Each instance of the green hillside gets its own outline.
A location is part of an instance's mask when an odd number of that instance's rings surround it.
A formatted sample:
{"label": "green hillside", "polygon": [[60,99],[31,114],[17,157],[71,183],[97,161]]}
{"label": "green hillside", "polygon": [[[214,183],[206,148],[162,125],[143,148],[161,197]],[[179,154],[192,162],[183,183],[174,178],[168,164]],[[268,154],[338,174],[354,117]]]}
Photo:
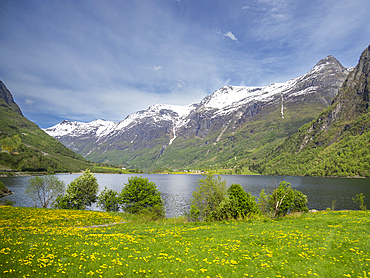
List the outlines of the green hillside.
{"label": "green hillside", "polygon": [[0,170],[30,171],[35,172],[43,171],[56,172],[66,172],[79,171],[87,168],[88,164],[82,157],[62,145],[59,141],[48,135],[35,124],[30,121],[23,116],[19,108],[14,101],[10,93],[1,82],[0,107]]}

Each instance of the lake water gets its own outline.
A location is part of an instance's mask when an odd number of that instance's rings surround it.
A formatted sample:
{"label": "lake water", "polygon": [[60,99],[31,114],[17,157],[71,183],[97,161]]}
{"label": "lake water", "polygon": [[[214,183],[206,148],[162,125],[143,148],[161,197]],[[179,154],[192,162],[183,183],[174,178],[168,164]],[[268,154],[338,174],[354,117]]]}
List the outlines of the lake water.
{"label": "lake water", "polygon": [[[254,196],[258,197],[263,188],[268,194],[274,190],[281,181],[286,181],[290,183],[292,188],[302,191],[308,198],[308,208],[322,210],[332,206],[332,202],[335,201],[335,210],[354,209],[360,208],[352,202],[352,198],[357,194],[362,193],[366,196],[365,203],[368,209],[370,209],[370,179],[344,178],[305,177],[287,176],[260,176],[238,175],[222,175],[222,179],[226,181],[228,186],[234,183],[240,184],[245,190],[250,192]],[[188,210],[192,193],[197,187],[197,180],[203,178],[201,175],[171,175],[149,174],[138,175],[147,178],[155,183],[161,193],[165,203],[167,217],[172,217],[181,215]],[[31,199],[24,193],[29,177],[9,177],[5,178],[0,178],[0,181],[15,194],[2,198],[1,201],[8,200],[15,202],[15,206],[28,207],[33,206]],[[100,191],[106,187],[120,192],[130,177],[135,175],[99,174],[95,174],[99,184]],[[66,186],[80,174],[58,174],[57,177],[65,182]],[[99,210],[94,204],[90,209]]]}

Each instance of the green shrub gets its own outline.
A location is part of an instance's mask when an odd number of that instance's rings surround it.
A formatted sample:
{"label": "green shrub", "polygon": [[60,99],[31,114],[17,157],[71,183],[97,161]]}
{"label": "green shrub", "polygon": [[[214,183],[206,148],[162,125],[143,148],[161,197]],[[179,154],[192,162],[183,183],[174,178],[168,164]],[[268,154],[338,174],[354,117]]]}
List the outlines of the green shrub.
{"label": "green shrub", "polygon": [[56,199],[54,205],[55,208],[66,209],[86,209],[86,207],[91,206],[97,199],[98,188],[99,186],[97,182],[96,177],[87,169],[82,175],[78,177],[70,183],[66,191],[66,195],[59,195]]}
{"label": "green shrub", "polygon": [[221,202],[225,200],[227,191],[226,188],[226,181],[222,181],[220,175],[216,178],[212,173],[206,174],[204,179],[198,180],[199,187],[192,193],[190,212],[187,218],[192,221],[196,221],[211,220],[211,213],[217,209]]}
{"label": "green shrub", "polygon": [[150,182],[147,178],[139,177],[130,177],[121,192],[119,196],[119,201],[123,211],[130,213],[140,214],[141,213],[147,213],[149,212],[155,214],[155,217],[164,217],[165,213],[164,208],[164,204],[159,191],[156,186],[154,182]]}
{"label": "green shrub", "polygon": [[101,208],[102,210],[107,211],[111,211],[118,212],[120,207],[119,206],[119,200],[118,193],[115,191],[111,189],[107,189],[105,186],[105,188],[99,195],[97,199],[97,206]]}
{"label": "green shrub", "polygon": [[228,188],[227,192],[230,199],[234,199],[237,213],[234,216],[235,220],[236,219],[241,217],[244,218],[249,215],[258,214],[259,210],[255,199],[250,193],[251,192],[245,192],[241,185],[237,184],[233,184]]}
{"label": "green shrub", "polygon": [[290,212],[308,212],[309,210],[307,206],[307,196],[305,195],[300,191],[296,190],[294,190],[294,198]]}
{"label": "green shrub", "polygon": [[214,221],[218,221],[236,219],[242,218],[242,214],[241,216],[239,209],[238,211],[238,204],[236,199],[232,198],[226,197],[211,213],[209,219]]}
{"label": "green shrub", "polygon": [[286,215],[291,207],[294,199],[294,192],[290,186],[290,183],[288,183],[284,181],[282,181],[269,197],[268,203],[270,207],[274,214],[274,217],[280,217]]}
{"label": "green shrub", "polygon": [[4,184],[0,181],[0,192],[4,191],[6,188]]}
{"label": "green shrub", "polygon": [[262,214],[267,216],[271,210],[270,210],[268,202],[269,196],[269,195],[265,193],[264,189],[263,188],[259,196],[258,201],[258,205],[259,209]]}
{"label": "green shrub", "polygon": [[297,190],[293,190],[290,186],[290,184],[285,181],[281,181],[279,185],[268,198],[268,209],[273,212],[274,217],[280,217],[285,215],[290,212],[308,212],[307,201],[307,196],[301,192]]}
{"label": "green shrub", "polygon": [[364,201],[365,197],[361,192],[360,194],[356,194],[356,196],[352,198],[352,199],[355,204],[358,203],[359,203],[360,209],[362,210],[366,210],[366,205],[364,205]]}

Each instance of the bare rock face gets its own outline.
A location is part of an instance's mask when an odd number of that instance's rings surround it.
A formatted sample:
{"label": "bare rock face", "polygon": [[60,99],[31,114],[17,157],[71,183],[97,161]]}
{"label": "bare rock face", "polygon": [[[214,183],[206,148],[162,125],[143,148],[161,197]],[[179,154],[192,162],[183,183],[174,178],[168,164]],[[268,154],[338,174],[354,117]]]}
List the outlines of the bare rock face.
{"label": "bare rock face", "polygon": [[369,105],[370,85],[370,46],[368,46],[363,52],[357,65],[348,77],[344,83],[340,93],[334,101],[337,103],[338,108],[339,112],[337,117],[338,119],[343,118],[348,120],[353,119],[364,113],[368,109]]}

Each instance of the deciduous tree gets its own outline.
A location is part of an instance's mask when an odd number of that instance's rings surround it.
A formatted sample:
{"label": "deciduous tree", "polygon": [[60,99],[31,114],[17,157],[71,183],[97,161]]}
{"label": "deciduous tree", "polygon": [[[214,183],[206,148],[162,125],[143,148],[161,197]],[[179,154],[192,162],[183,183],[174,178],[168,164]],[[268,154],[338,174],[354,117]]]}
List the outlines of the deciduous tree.
{"label": "deciduous tree", "polygon": [[87,207],[92,205],[97,199],[98,188],[99,186],[97,182],[96,177],[87,169],[82,175],[78,177],[69,184],[65,195],[61,196],[61,195],[56,199],[55,206],[56,208],[71,209],[84,209]]}
{"label": "deciduous tree", "polygon": [[42,208],[47,208],[56,198],[58,195],[63,194],[65,189],[65,185],[63,181],[59,180],[56,176],[52,175],[41,176],[36,176],[29,179],[26,189],[26,193],[30,196],[34,203],[35,208],[40,204]]}
{"label": "deciduous tree", "polygon": [[220,175],[216,178],[213,174],[207,173],[204,179],[198,180],[199,187],[193,192],[191,202],[189,217],[190,220],[195,221],[211,220],[210,217],[212,212],[216,210],[219,205],[225,200],[227,192],[226,185],[226,181],[222,181]]}

